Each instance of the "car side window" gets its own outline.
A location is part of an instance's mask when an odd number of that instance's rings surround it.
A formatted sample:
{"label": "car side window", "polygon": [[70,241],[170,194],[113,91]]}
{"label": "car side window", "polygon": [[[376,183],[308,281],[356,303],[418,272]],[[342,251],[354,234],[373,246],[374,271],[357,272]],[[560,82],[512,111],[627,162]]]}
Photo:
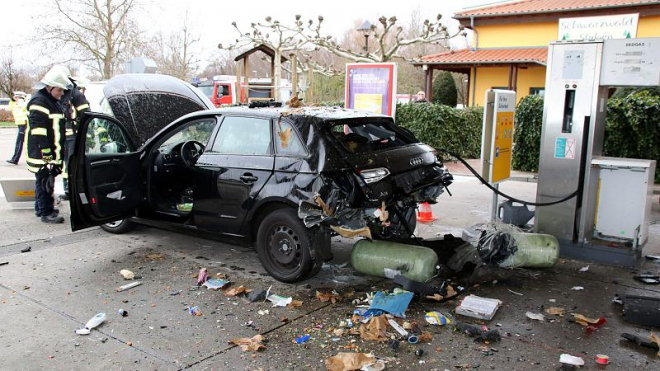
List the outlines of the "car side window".
{"label": "car side window", "polygon": [[211,151],[226,154],[255,155],[265,155],[270,153],[271,137],[269,120],[246,117],[236,117],[228,116],[223,119]]}
{"label": "car side window", "polygon": [[124,153],[130,153],[132,150],[132,144],[123,128],[116,123],[102,118],[94,118],[87,127],[85,147],[85,154],[101,154]]}
{"label": "car side window", "polygon": [[286,122],[278,121],[275,126],[275,146],[277,155],[292,156],[298,156],[303,157],[307,155],[300,139],[290,123]]}

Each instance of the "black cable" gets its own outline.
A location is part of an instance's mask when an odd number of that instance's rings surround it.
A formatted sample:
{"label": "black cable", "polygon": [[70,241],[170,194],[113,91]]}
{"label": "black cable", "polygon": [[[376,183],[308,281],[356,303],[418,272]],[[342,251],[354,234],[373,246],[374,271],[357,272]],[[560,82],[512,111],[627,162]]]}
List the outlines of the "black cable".
{"label": "black cable", "polygon": [[579,189],[575,190],[574,192],[567,196],[559,200],[550,202],[540,203],[523,201],[510,196],[500,191],[494,187],[478,174],[478,172],[473,168],[462,158],[457,154],[447,149],[443,148],[435,148],[438,150],[446,153],[457,159],[467,167],[480,181],[494,192],[499,195],[511,201],[523,204],[524,205],[536,206],[538,207],[555,205],[566,201],[578,195]]}

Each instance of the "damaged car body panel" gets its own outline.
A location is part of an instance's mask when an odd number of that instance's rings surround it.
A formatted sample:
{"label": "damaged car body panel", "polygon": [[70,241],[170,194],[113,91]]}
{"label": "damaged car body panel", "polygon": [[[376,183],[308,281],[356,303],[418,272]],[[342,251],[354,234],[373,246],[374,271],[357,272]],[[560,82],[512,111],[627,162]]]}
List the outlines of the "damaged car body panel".
{"label": "damaged car body panel", "polygon": [[[100,126],[120,135],[110,138],[111,143],[139,132],[144,143],[140,148],[124,144],[122,153],[95,152],[94,148],[82,143],[76,148],[74,170],[76,182],[72,204],[72,228],[80,229],[99,224],[108,232],[125,233],[125,223],[137,223],[205,232],[244,239],[254,244],[265,270],[279,281],[296,282],[314,276],[325,261],[332,259],[330,239],[332,234],[353,237],[361,236],[378,239],[410,237],[415,229],[417,203],[434,201],[452,181],[431,147],[420,143],[408,132],[396,126],[390,117],[331,107],[277,108],[259,108],[237,107],[205,110],[203,100],[197,101],[196,92],[179,94],[181,103],[162,110],[173,116],[178,109],[186,114],[158,131],[154,122],[156,104],[130,104],[122,109],[120,102],[146,102],[151,92],[121,92],[114,95],[115,120],[94,113],[83,122],[79,135],[97,137],[94,129]],[[188,86],[182,82],[174,91],[185,92]],[[108,223],[114,216],[120,223]],[[120,148],[114,144],[103,148]]]}

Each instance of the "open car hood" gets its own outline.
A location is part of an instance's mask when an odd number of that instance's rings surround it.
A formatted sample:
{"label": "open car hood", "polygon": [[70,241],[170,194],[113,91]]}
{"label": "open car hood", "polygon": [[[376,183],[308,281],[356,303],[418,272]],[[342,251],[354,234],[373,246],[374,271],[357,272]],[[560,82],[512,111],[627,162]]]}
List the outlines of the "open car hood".
{"label": "open car hood", "polygon": [[135,145],[139,147],[164,127],[180,117],[192,112],[214,108],[212,102],[192,85],[173,77],[165,75],[139,74],[125,74],[116,76],[108,81],[103,90],[106,99],[115,117],[125,125]]}

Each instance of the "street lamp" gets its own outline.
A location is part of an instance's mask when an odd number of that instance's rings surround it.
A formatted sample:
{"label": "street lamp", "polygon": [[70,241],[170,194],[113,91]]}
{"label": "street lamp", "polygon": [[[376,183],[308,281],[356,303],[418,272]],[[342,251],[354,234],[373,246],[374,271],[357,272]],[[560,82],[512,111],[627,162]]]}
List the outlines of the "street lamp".
{"label": "street lamp", "polygon": [[364,34],[365,38],[365,45],[364,50],[367,55],[368,53],[368,41],[369,35],[371,31],[371,26],[370,22],[365,20],[364,22],[357,30],[362,32]]}

